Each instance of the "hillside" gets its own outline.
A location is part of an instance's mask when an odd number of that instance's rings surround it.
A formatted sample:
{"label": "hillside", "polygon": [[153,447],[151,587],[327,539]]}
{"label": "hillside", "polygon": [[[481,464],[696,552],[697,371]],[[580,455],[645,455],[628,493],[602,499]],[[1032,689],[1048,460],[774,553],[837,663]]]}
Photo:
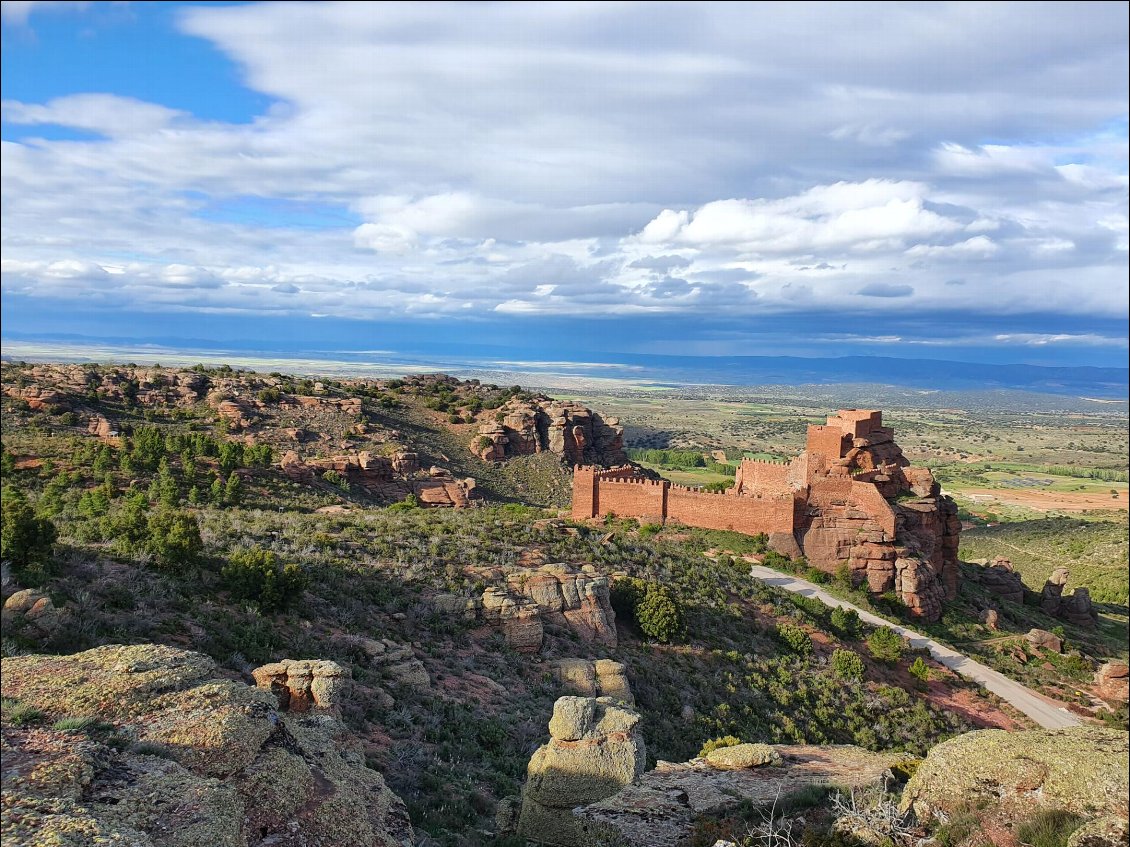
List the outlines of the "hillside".
{"label": "hillside", "polygon": [[[504,798],[517,794],[557,698],[607,685],[632,692],[647,742],[648,760],[685,761],[719,738],[786,744],[844,744],[920,756],[938,742],[974,727],[1022,728],[1025,719],[902,644],[881,644],[859,620],[752,580],[743,554],[758,552],[758,539],[726,533],[654,527],[626,519],[578,525],[539,505],[563,502],[568,478],[559,455],[549,449],[491,464],[471,452],[480,432],[545,401],[525,392],[432,376],[390,381],[339,382],[206,369],[149,373],[123,368],[41,369],[4,365],[4,655],[67,654],[108,645],[163,645],[208,656],[225,678],[248,682],[258,666],[287,659],[325,659],[344,667],[351,694],[340,703],[340,719],[358,744],[357,762],[378,773],[406,806],[413,829],[444,845],[496,844],[494,816]],[[5,677],[5,724],[13,713],[55,745],[50,714]],[[436,481],[466,480],[467,508],[425,508]],[[84,701],[65,710],[67,720],[108,720],[101,708]],[[113,732],[91,722],[78,732],[96,745],[129,728],[119,720]],[[366,475],[376,463],[333,463],[363,453],[389,459],[388,473]],[[293,452],[308,471],[287,474],[286,453]],[[74,376],[87,378],[88,391],[77,392]]]}

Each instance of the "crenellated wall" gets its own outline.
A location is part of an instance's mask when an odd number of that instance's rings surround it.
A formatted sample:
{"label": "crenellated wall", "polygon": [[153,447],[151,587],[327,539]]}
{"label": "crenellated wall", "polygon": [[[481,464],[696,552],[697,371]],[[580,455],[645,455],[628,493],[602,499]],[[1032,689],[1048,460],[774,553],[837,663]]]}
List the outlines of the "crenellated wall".
{"label": "crenellated wall", "polygon": [[[940,617],[942,600],[956,596],[960,524],[953,501],[941,496],[929,470],[911,467],[893,440],[893,431],[882,426],[881,412],[870,410],[842,410],[824,425],[808,427],[807,449],[788,463],[744,459],[736,470],[734,486],[719,494],[648,478],[631,465],[607,469],[578,465],[574,475],[573,518],[586,519],[613,514],[661,524],[672,522],[704,528],[768,535],[773,549],[791,556],[803,554],[812,566],[834,573],[847,568],[854,583],[879,594],[894,589],[912,611],[932,620]],[[910,497],[893,506],[892,498]]]}

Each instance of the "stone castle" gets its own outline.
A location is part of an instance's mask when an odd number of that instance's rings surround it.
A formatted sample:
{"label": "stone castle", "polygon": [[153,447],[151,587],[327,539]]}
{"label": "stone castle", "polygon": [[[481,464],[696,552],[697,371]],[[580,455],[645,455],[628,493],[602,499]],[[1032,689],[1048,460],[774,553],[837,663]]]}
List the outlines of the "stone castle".
{"label": "stone castle", "polygon": [[878,411],[850,409],[829,417],[826,425],[808,426],[806,449],[789,463],[744,459],[737,470],[734,486],[719,494],[648,478],[631,465],[608,468],[580,464],[574,471],[572,517],[583,520],[612,514],[662,524],[675,522],[698,527],[769,535],[771,548],[793,557],[803,555],[811,565],[830,573],[849,567],[853,582],[875,593],[893,592],[916,614],[931,620],[939,618],[943,601],[956,595],[959,570],[957,558],[960,528],[956,504],[944,495],[928,469],[911,467]]}

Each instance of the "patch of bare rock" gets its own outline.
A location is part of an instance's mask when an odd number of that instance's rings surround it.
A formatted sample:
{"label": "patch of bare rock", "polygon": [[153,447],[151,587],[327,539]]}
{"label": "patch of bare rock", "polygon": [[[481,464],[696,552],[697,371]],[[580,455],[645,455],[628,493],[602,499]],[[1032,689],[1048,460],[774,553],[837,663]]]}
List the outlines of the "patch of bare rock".
{"label": "patch of bare rock", "polygon": [[472,444],[471,451],[486,461],[502,462],[512,457],[547,452],[558,455],[569,465],[585,464],[618,465],[628,461],[623,446],[623,428],[616,417],[605,419],[598,413],[578,403],[557,401],[542,395],[529,399],[511,398],[498,411],[493,419],[480,424],[478,437]]}
{"label": "patch of bare rock", "polygon": [[[408,847],[415,840],[404,804],[389,790],[380,774],[366,767],[359,744],[337,718],[349,672],[333,662],[283,661],[256,670],[257,687],[220,677],[212,660],[197,653],[157,645],[104,646],[69,656],[33,655],[3,658],[3,695],[46,713],[44,726],[2,726],[4,845],[120,844],[135,847],[310,847]],[[100,730],[49,728],[60,718],[98,718]]]}

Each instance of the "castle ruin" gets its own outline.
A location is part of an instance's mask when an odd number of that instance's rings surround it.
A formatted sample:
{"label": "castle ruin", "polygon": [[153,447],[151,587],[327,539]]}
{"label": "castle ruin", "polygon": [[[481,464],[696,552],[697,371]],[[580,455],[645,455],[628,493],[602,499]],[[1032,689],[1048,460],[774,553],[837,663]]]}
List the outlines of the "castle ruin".
{"label": "castle ruin", "polygon": [[661,524],[675,522],[698,527],[768,535],[772,549],[794,557],[803,555],[811,565],[831,574],[847,566],[854,584],[877,594],[893,591],[915,614],[932,621],[940,617],[943,600],[956,596],[959,571],[957,556],[960,530],[956,504],[944,495],[928,469],[911,467],[878,411],[848,409],[828,418],[826,425],[808,426],[806,449],[789,463],[743,459],[736,473],[734,486],[717,494],[647,477],[634,467],[577,466],[574,470],[572,516],[579,521],[611,514]]}

